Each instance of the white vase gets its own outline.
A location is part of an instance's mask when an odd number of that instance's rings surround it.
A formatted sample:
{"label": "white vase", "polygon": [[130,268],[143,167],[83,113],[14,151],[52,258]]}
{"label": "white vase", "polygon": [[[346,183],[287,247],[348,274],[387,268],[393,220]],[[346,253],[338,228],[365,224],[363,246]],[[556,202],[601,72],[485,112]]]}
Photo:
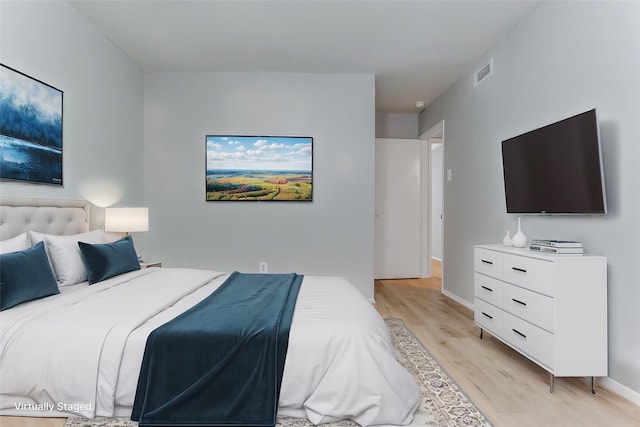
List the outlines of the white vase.
{"label": "white vase", "polygon": [[512,238],[511,238],[509,230],[508,231],[507,229],[506,234],[503,239],[503,245],[508,247],[513,246]]}
{"label": "white vase", "polygon": [[513,236],[512,241],[513,246],[518,248],[522,248],[526,247],[527,242],[527,238],[523,232],[521,230],[521,220],[519,216],[518,219],[518,229],[515,235]]}

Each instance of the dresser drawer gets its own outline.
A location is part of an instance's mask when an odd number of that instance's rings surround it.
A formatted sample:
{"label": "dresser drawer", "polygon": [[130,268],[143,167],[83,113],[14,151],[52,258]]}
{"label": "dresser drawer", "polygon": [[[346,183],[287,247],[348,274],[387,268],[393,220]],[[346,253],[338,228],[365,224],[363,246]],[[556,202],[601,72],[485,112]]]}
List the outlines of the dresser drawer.
{"label": "dresser drawer", "polygon": [[474,270],[485,275],[493,277],[498,279],[502,279],[503,273],[502,260],[503,254],[498,252],[481,248],[475,248],[474,255]]}
{"label": "dresser drawer", "polygon": [[548,261],[511,254],[504,254],[503,259],[503,280],[545,295],[553,296],[553,263]]}
{"label": "dresser drawer", "polygon": [[554,335],[515,316],[508,313],[504,313],[503,324],[503,333],[502,338],[512,345],[547,367],[552,371],[554,367]]}
{"label": "dresser drawer", "polygon": [[474,275],[474,296],[496,306],[501,306],[503,302],[503,282],[496,279],[476,272]]}
{"label": "dresser drawer", "polygon": [[502,328],[504,312],[498,308],[478,298],[474,298],[474,321],[480,326],[498,336],[502,335]]}
{"label": "dresser drawer", "polygon": [[529,290],[505,283],[503,289],[503,302],[501,307],[508,312],[550,332],[554,332],[554,300],[550,297],[530,291]]}

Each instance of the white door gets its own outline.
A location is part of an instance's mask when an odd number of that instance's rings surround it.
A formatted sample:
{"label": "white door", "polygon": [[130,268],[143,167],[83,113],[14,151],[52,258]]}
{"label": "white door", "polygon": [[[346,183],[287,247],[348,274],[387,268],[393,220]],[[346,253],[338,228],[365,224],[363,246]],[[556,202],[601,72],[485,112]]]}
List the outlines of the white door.
{"label": "white door", "polygon": [[422,204],[421,147],[423,140],[376,139],[375,206],[376,215],[375,222],[375,279],[408,278],[422,277],[422,231],[421,214]]}

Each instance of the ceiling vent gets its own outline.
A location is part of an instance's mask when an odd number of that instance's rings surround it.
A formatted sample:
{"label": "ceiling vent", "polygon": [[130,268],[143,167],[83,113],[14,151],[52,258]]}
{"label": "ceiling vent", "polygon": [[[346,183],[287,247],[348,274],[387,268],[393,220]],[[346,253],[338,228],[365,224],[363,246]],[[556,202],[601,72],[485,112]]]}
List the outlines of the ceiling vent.
{"label": "ceiling vent", "polygon": [[489,77],[493,72],[493,58],[491,58],[476,70],[474,74],[474,87],[478,85]]}

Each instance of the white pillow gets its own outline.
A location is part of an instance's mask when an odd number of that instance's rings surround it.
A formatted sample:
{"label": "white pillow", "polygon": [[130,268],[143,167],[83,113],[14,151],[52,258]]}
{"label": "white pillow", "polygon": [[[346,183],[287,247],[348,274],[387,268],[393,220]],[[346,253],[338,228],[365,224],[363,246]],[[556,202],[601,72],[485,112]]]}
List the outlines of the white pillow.
{"label": "white pillow", "polygon": [[[46,243],[45,240],[44,240],[47,235],[47,234],[34,231],[31,230],[28,232],[29,234],[32,246],[34,246],[41,241]],[[45,245],[45,250],[46,248],[46,244]]]}
{"label": "white pillow", "polygon": [[44,237],[48,235],[44,233],[37,232],[30,230],[28,232],[32,247],[36,245],[37,243],[42,242],[43,242],[45,250],[51,269],[54,273],[55,275],[55,271],[50,257],[48,248]]}
{"label": "white pillow", "polygon": [[28,249],[31,247],[31,242],[28,234],[29,233],[25,232],[21,234],[12,238],[6,240],[0,241],[0,254],[20,251]]}
{"label": "white pillow", "polygon": [[90,232],[66,236],[52,235],[34,232],[31,234],[33,243],[42,239],[46,244],[48,256],[60,286],[65,286],[87,281],[87,272],[81,257],[78,241],[91,244],[107,243],[103,230],[95,230]]}

